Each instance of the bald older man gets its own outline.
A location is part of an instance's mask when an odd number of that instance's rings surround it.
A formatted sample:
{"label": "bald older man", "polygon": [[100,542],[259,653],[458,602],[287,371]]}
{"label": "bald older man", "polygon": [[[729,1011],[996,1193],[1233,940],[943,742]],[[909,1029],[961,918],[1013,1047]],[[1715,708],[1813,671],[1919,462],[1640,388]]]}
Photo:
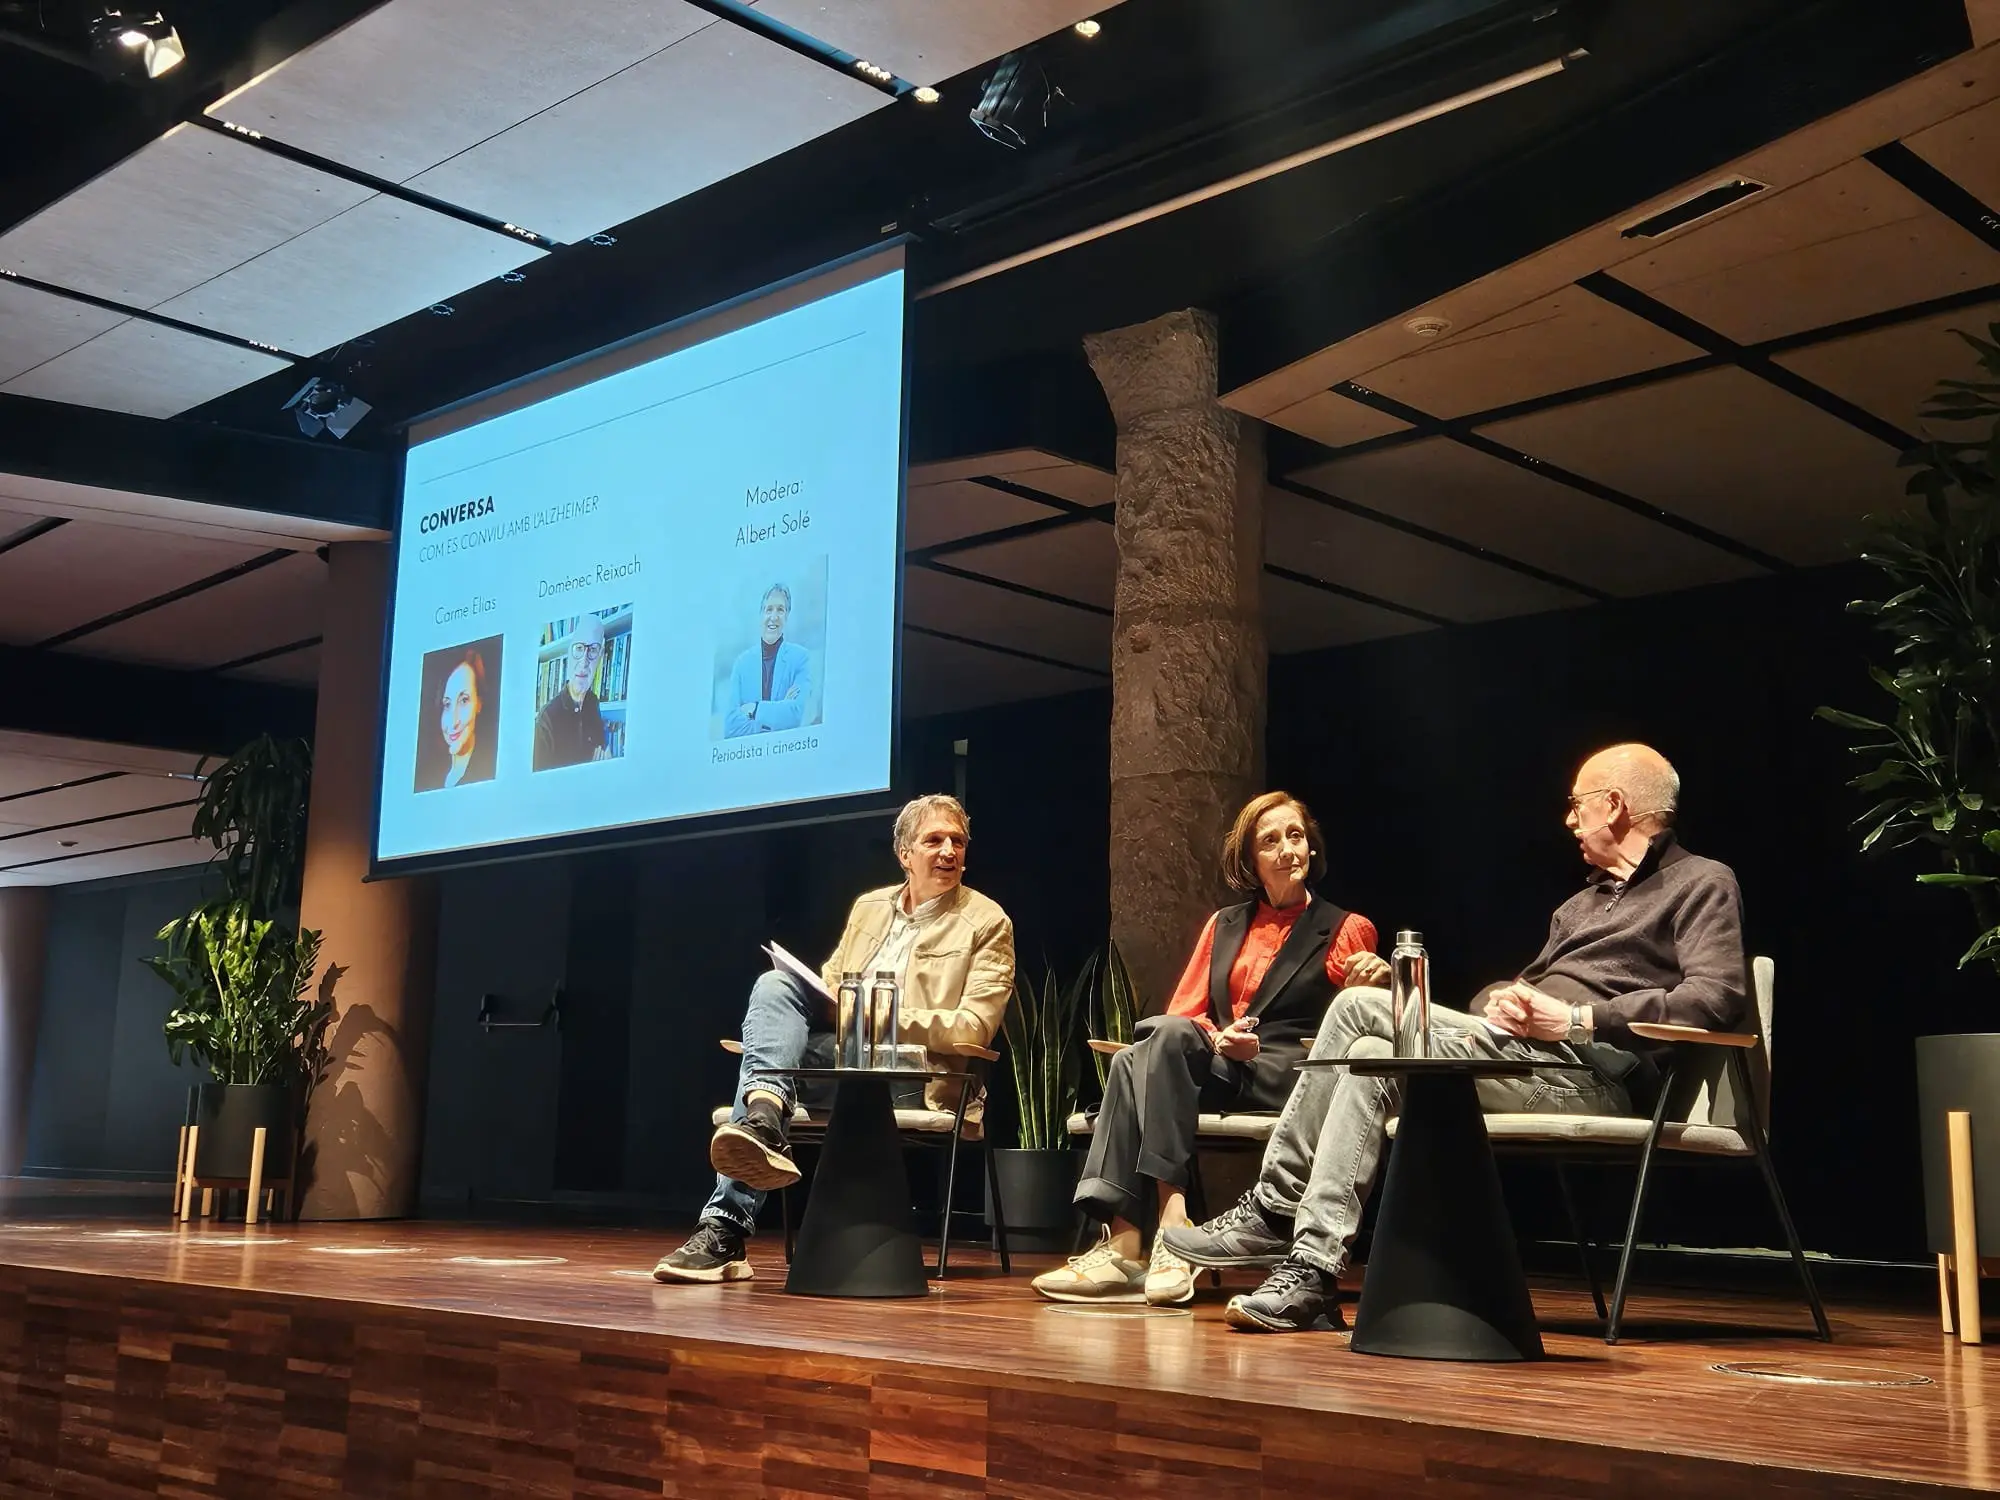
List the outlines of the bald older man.
{"label": "bald older man", "polygon": [[[1681,849],[1671,829],[1679,798],[1679,777],[1657,750],[1621,743],[1591,756],[1575,776],[1565,822],[1591,871],[1586,888],[1556,909],[1542,951],[1515,978],[1487,986],[1466,1013],[1431,1007],[1434,1056],[1525,1060],[1550,1066],[1527,1077],[1480,1079],[1480,1103],[1487,1112],[1626,1114],[1651,1107],[1658,1076],[1645,1045],[1626,1028],[1640,1020],[1734,1030],[1746,1010],[1747,980],[1738,885],[1729,867]],[[1329,1330],[1343,1325],[1335,1289],[1382,1157],[1387,1121],[1400,1107],[1400,1082],[1320,1068],[1302,1073],[1273,1132],[1256,1185],[1235,1207],[1202,1225],[1163,1231],[1166,1247],[1199,1267],[1272,1267],[1258,1291],[1231,1299],[1224,1316],[1232,1326],[1253,1331]],[[1387,992],[1352,987],[1334,998],[1318,1033],[1311,1056],[1390,1055],[1393,1036]]]}

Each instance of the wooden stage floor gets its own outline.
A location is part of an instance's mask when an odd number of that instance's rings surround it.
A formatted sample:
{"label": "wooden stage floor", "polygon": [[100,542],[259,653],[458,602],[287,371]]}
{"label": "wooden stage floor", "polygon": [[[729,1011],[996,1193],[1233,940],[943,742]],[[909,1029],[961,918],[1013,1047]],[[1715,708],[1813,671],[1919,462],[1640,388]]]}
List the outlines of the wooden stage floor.
{"label": "wooden stage floor", "polygon": [[[0,1495],[291,1495],[942,1496],[1080,1497],[1169,1493],[1195,1500],[1344,1496],[1942,1495],[2000,1490],[2000,1355],[1947,1341],[1922,1310],[1834,1306],[1835,1345],[1812,1342],[1804,1308],[1775,1300],[1642,1294],[1630,1344],[1603,1346],[1580,1291],[1537,1288],[1551,1359],[1526,1367],[1454,1365],[1360,1357],[1337,1335],[1256,1336],[1221,1323],[1221,1294],[1205,1288],[1191,1311],[1062,1310],[976,1252],[925,1300],[839,1303],[786,1296],[776,1241],[761,1242],[751,1285],[658,1287],[645,1274],[671,1238],[655,1231],[408,1224],[167,1227],[164,1218],[0,1220]],[[1717,1372],[1736,1361],[1840,1381],[1904,1382],[1822,1385]]]}

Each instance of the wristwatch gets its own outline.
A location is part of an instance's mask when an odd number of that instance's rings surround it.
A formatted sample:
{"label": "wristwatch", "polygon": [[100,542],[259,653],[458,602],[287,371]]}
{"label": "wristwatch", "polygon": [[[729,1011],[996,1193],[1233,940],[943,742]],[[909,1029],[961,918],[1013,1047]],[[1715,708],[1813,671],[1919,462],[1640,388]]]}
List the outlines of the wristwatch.
{"label": "wristwatch", "polygon": [[1582,1045],[1591,1041],[1592,1034],[1585,1022],[1583,1006],[1573,1004],[1570,1008],[1570,1026],[1565,1040],[1571,1045]]}

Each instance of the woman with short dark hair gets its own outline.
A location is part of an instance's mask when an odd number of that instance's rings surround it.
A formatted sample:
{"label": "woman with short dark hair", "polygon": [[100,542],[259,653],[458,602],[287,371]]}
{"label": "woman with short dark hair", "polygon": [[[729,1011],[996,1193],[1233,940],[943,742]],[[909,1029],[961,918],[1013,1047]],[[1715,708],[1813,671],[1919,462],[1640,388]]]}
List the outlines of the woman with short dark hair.
{"label": "woman with short dark hair", "polygon": [[1341,987],[1384,982],[1388,967],[1374,952],[1378,935],[1370,920],[1317,897],[1310,885],[1326,871],[1324,839],[1303,802],[1280,790],[1252,798],[1238,814],[1222,848],[1222,871],[1230,886],[1253,898],[1215,913],[1206,925],[1164,1015],[1139,1021],[1133,1045],[1114,1056],[1075,1202],[1105,1226],[1094,1248],[1034,1280],[1036,1291],[1057,1301],[1181,1303],[1193,1298],[1193,1268],[1155,1241],[1148,1261],[1140,1222],[1151,1213],[1159,1230],[1184,1223],[1198,1117],[1203,1112],[1274,1112],[1282,1108],[1328,1004]]}

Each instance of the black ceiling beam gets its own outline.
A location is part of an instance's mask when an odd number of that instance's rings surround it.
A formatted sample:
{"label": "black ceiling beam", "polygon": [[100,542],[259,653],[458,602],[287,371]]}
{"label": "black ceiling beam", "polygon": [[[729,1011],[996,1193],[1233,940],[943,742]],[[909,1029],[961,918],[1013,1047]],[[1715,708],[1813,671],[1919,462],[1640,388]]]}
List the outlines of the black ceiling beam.
{"label": "black ceiling beam", "polygon": [[156,495],[271,515],[384,531],[391,526],[401,464],[395,455],[297,439],[247,433],[188,420],[152,418],[0,393],[0,472],[111,490]]}
{"label": "black ceiling beam", "polygon": [[199,804],[200,798],[194,797],[166,803],[50,824],[0,835],[0,843],[83,827],[118,821],[162,811],[193,807]]}
{"label": "black ceiling beam", "polygon": [[31,650],[51,650],[192,596],[223,585],[293,556],[289,549],[279,548],[270,550],[228,568],[79,625],[35,643]]}
{"label": "black ceiling beam", "polygon": [[134,305],[120,302],[59,284],[32,278],[10,270],[0,269],[0,278],[49,296],[91,307],[237,349],[265,354],[295,364],[303,362],[306,357],[280,348]]}
{"label": "black ceiling beam", "polygon": [[[879,69],[879,64],[844,51],[761,13],[741,0],[687,0],[696,8],[739,27],[790,51],[894,98],[899,98],[914,89],[917,85]],[[864,61],[877,68],[881,77],[863,72],[858,65]]]}
{"label": "black ceiling beam", "polygon": [[1100,520],[1108,524],[1115,522],[1115,503],[1093,505],[1076,501],[1000,476],[969,476],[969,482],[1080,518]]}
{"label": "black ceiling beam", "polygon": [[181,751],[202,755],[228,754],[265,731],[282,738],[313,736],[315,695],[311,689],[122,663],[76,654],[0,645],[0,678],[9,688],[0,698],[0,729]]}
{"label": "black ceiling beam", "polygon": [[44,517],[25,526],[5,538],[0,538],[0,555],[28,544],[68,524],[67,517]]}
{"label": "black ceiling beam", "polygon": [[1338,394],[1403,420],[1431,435],[1445,437],[1468,448],[1619,507],[1774,572],[1789,572],[1791,565],[1744,542],[1559,465],[1509,447],[1473,430],[1465,419],[1441,419],[1350,380],[1332,388]]}
{"label": "black ceiling beam", "polygon": [[1989,248],[2000,252],[2000,214],[1901,141],[1893,142],[1869,151],[1864,159],[1981,240]]}
{"label": "black ceiling beam", "polygon": [[182,834],[117,846],[105,849],[81,850],[54,856],[49,856],[0,866],[0,873],[32,868],[77,859],[103,856],[174,843],[179,843],[189,839],[192,835]]}
{"label": "black ceiling beam", "polygon": [[1110,674],[1102,669],[1085,666],[1025,650],[917,624],[906,620],[904,624],[905,631],[1013,658],[1089,676],[1105,681],[1110,681]]}
{"label": "black ceiling beam", "polygon": [[98,773],[0,796],[0,803],[7,803],[50,794],[79,787],[116,779],[132,773],[121,770]]}
{"label": "black ceiling beam", "polygon": [[1217,309],[1224,323],[1222,389],[1235,390],[1554,244],[1967,50],[1971,40],[1962,0],[1821,0],[1796,7],[1743,41],[1550,136],[1541,145],[1433,197],[1358,219],[1296,264]]}
{"label": "black ceiling beam", "polygon": [[1274,564],[1266,564],[1263,570],[1265,574],[1283,579],[1297,584],[1439,627],[1448,627],[1460,622],[1415,607],[1403,605],[1344,585],[1336,584],[1307,573]]}
{"label": "black ceiling beam", "polygon": [[998,577],[953,566],[933,558],[909,558],[908,564],[947,576],[1103,617],[1109,619],[1113,613],[1111,609],[1064,595]]}
{"label": "black ceiling beam", "polygon": [[1897,426],[1779,364],[1761,352],[1737,343],[1710,327],[1601,270],[1581,277],[1575,285],[1609,304],[1619,308],[1818,409],[1902,453],[1916,444],[1916,439]]}
{"label": "black ceiling beam", "polygon": [[230,660],[205,669],[212,673],[224,673],[309,649],[322,644],[323,636],[315,635]]}

